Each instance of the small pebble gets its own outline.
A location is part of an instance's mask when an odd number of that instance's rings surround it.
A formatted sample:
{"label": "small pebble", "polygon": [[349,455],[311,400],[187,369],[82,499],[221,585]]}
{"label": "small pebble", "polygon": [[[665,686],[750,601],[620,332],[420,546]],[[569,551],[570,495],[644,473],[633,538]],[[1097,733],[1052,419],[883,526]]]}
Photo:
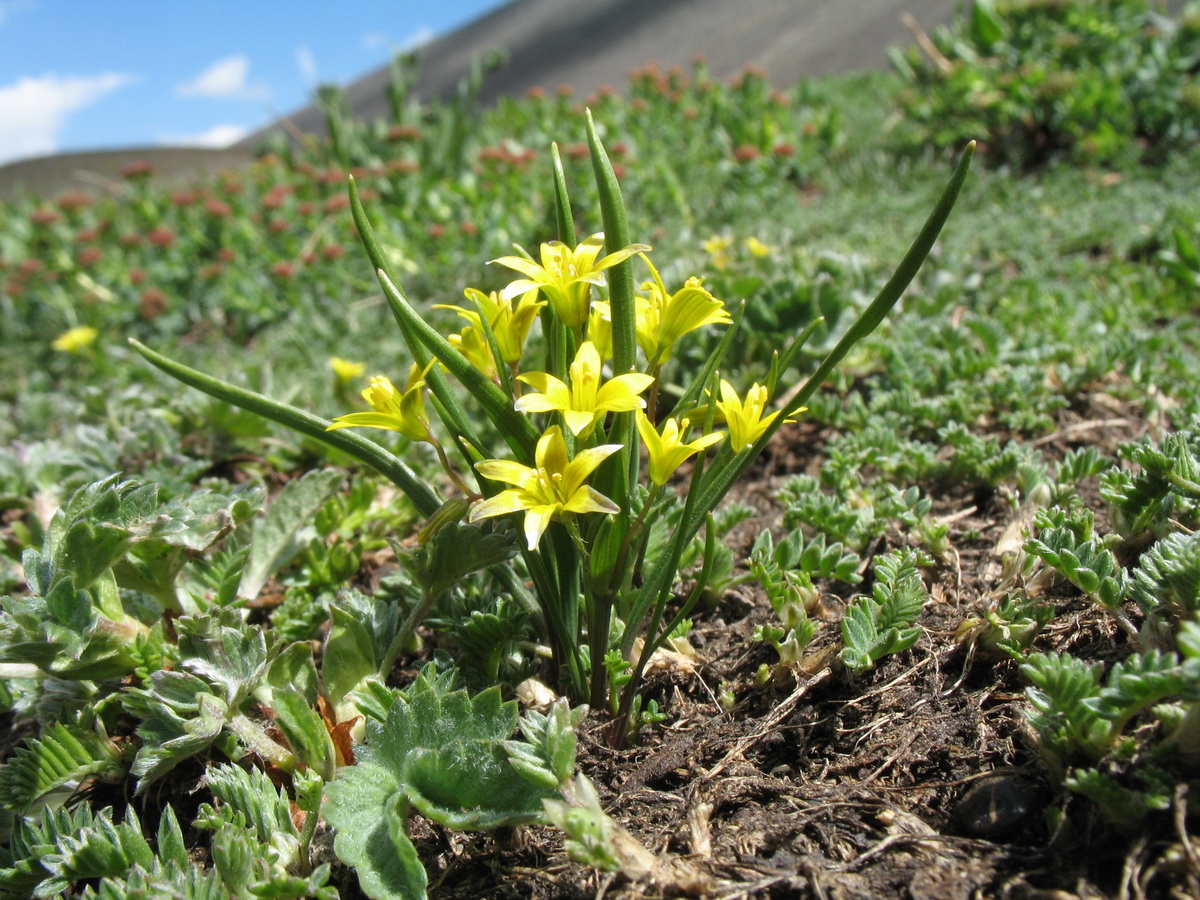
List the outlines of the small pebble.
{"label": "small pebble", "polygon": [[952,817],[953,824],[964,834],[982,838],[993,839],[1005,836],[1030,815],[1039,805],[1039,789],[1028,780],[1016,776],[1002,775],[981,780],[965,792],[956,805]]}

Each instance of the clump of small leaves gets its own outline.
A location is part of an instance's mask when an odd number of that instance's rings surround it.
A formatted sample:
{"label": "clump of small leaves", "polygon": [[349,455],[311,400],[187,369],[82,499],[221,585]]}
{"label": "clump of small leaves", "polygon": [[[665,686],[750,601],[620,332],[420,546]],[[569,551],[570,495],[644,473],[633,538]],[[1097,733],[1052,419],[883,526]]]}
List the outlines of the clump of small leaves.
{"label": "clump of small leaves", "polygon": [[893,64],[912,87],[900,97],[905,118],[898,131],[906,146],[954,147],[971,138],[985,142],[988,161],[1028,167],[1060,155],[1080,162],[1109,163],[1128,157],[1162,160],[1171,150],[1193,144],[1200,136],[1200,88],[1194,63],[1200,54],[1200,20],[1192,3],[1174,20],[1145,0],[1037,0],[975,0],[949,26],[929,35],[918,33],[918,45],[892,55]]}
{"label": "clump of small leaves", "polygon": [[[1158,448],[1143,444],[1129,449],[1129,455],[1143,466],[1134,472],[1113,465],[1099,477],[1120,534],[1098,535],[1092,511],[1076,505],[1039,510],[1034,519],[1039,535],[1026,541],[1026,551],[1072,583],[1114,618],[1128,637],[1129,651],[1106,671],[1067,653],[1035,653],[1020,666],[1029,683],[1030,717],[1047,764],[1069,789],[1088,797],[1117,827],[1135,828],[1154,812],[1167,809],[1200,757],[1200,627],[1195,617],[1200,607],[1200,544],[1167,509],[1186,519],[1193,507],[1195,462],[1191,430],[1165,435]],[[1122,565],[1118,555],[1162,532],[1131,569]]]}
{"label": "clump of small leaves", "polygon": [[809,616],[819,600],[815,579],[836,579],[849,584],[855,584],[862,580],[857,570],[861,559],[838,543],[827,545],[821,533],[808,543],[798,528],[776,545],[769,531],[764,531],[755,542],[749,558],[750,573],[763,588],[781,624],[765,624],[756,628],[755,639],[770,644],[779,655],[779,662],[787,666],[801,663],[807,646],[817,634],[818,624]]}
{"label": "clump of small leaves", "polygon": [[911,648],[923,632],[915,623],[928,596],[918,568],[932,563],[928,556],[918,551],[900,550],[877,557],[874,562],[875,582],[871,595],[858,595],[848,607],[840,624],[844,646],[840,653],[841,662],[852,672],[862,672],[873,668],[882,657]]}

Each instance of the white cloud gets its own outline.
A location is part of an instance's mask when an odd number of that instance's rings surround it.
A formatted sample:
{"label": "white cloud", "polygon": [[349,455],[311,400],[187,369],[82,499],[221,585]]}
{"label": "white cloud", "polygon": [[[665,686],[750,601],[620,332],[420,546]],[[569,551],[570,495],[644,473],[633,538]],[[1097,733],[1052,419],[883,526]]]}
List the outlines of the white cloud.
{"label": "white cloud", "polygon": [[363,35],[362,40],[363,47],[368,50],[373,50],[389,46],[392,41],[387,34],[380,32],[370,32]]}
{"label": "white cloud", "polygon": [[270,94],[269,88],[264,84],[251,84],[247,82],[249,67],[249,60],[244,54],[219,60],[211,65],[192,81],[176,86],[176,96],[196,96],[258,101],[268,99]]}
{"label": "white cloud", "polygon": [[318,71],[315,57],[310,48],[302,45],[296,49],[296,59],[297,65],[305,81],[310,87],[315,86],[318,82]]}
{"label": "white cloud", "polygon": [[401,52],[409,52],[417,49],[429,43],[437,36],[434,30],[426,26],[422,26],[403,40],[400,47]]}
{"label": "white cloud", "polygon": [[51,153],[57,149],[58,136],[70,114],[96,102],[106,95],[130,82],[129,75],[112,73],[89,77],[66,77],[55,75],[36,77],[23,77],[14,83],[0,87],[0,162],[23,157]]}
{"label": "white cloud", "polygon": [[160,136],[158,140],[160,144],[171,146],[200,147],[221,149],[230,146],[248,133],[248,129],[242,126],[227,124],[221,124],[195,135]]}

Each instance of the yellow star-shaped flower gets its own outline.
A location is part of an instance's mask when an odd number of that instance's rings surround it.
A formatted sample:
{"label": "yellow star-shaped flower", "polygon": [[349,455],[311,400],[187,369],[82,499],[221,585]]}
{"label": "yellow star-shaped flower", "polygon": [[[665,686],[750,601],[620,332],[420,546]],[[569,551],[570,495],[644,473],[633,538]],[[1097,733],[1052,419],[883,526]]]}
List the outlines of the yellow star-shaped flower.
{"label": "yellow star-shaped flower", "polygon": [[[466,288],[464,293],[468,298],[478,302],[492,329],[504,363],[511,366],[519,362],[525,342],[533,322],[546,302],[537,299],[537,291],[533,289],[524,292],[514,307],[512,296],[503,296],[493,292],[486,294],[476,288]],[[480,311],[451,305],[437,304],[434,308],[453,309],[482,334]]]}
{"label": "yellow star-shaped flower", "polygon": [[638,396],[654,382],[651,376],[639,373],[626,373],[601,383],[601,360],[594,343],[587,341],[581,345],[569,370],[570,386],[549,373],[534,372],[519,374],[518,379],[539,393],[527,393],[516,401],[515,408],[525,413],[560,411],[567,426],[575,436],[587,438],[596,424],[609,412],[623,412],[645,407],[645,400]]}
{"label": "yellow star-shaped flower", "polygon": [[491,261],[515,270],[527,277],[511,282],[501,293],[501,297],[510,299],[531,290],[541,290],[564,323],[571,329],[580,330],[587,320],[592,285],[601,286],[605,283],[603,271],[637,253],[651,250],[647,244],[632,244],[598,259],[600,253],[604,246],[604,235],[599,233],[587,238],[572,250],[560,241],[542,243],[540,253],[541,263],[517,256],[506,256]]}
{"label": "yellow star-shaped flower", "polygon": [[336,356],[331,356],[329,362],[330,366],[339,385],[347,385],[355,379],[361,376],[365,370],[365,364],[355,362]]}
{"label": "yellow star-shaped flower", "polygon": [[91,348],[99,334],[98,330],[90,326],[77,326],[59,335],[51,344],[52,348],[59,351],[77,355],[82,354]]}
{"label": "yellow star-shaped flower", "polygon": [[476,470],[486,478],[515,486],[474,504],[469,515],[469,521],[521,511],[525,511],[524,528],[528,549],[535,549],[552,519],[568,519],[575,514],[592,512],[615,514],[621,510],[614,502],[584,483],[602,461],[623,447],[619,444],[605,444],[579,452],[574,459],[569,459],[562,430],[557,425],[549,428],[538,441],[535,453],[536,466],[532,468],[510,460],[484,460],[475,464]]}
{"label": "yellow star-shaped flower", "polygon": [[738,396],[735,389],[723,378],[720,383],[721,399],[716,402],[716,408],[723,415],[729,430],[731,449],[735,453],[754,443],[780,414],[779,410],[764,416],[764,412],[769,399],[767,387],[754,383],[748,391],[744,403]]}
{"label": "yellow star-shaped flower", "polygon": [[668,360],[675,344],[684,334],[709,324],[730,324],[732,320],[723,303],[703,287],[703,279],[691,276],[679,291],[669,295],[659,274],[650,261],[643,256],[652,273],[653,280],[642,285],[648,295],[637,297],[637,339],[648,360],[655,366]]}
{"label": "yellow star-shaped flower", "polygon": [[681,441],[689,426],[689,420],[685,418],[678,422],[672,418],[666,420],[660,435],[643,411],[636,413],[637,429],[649,454],[649,477],[656,486],[665,484],[682,463],[693,455],[719,442],[725,435],[719,432],[702,435],[693,442]]}
{"label": "yellow star-shaped flower", "polygon": [[348,427],[370,427],[399,432],[411,440],[433,443],[429,422],[424,406],[425,376],[429,368],[422,369],[414,363],[410,370],[405,390],[401,393],[387,376],[372,376],[368,389],[362,390],[362,398],[373,408],[372,412],[353,413],[337,417],[325,430],[330,431]]}
{"label": "yellow star-shaped flower", "polygon": [[479,327],[467,326],[458,334],[452,334],[448,336],[449,343],[457,350],[490,379],[494,381],[498,380],[498,371],[495,360],[485,335]]}

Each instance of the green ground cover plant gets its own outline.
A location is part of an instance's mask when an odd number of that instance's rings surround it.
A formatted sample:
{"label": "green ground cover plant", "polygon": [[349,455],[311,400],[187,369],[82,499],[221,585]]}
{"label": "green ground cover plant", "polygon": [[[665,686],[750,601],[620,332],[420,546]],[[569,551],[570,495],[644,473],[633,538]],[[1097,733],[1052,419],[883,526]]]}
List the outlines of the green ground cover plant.
{"label": "green ground cover plant", "polygon": [[977,0],[953,25],[928,36],[918,30],[919,42],[905,52],[893,50],[892,62],[912,87],[900,95],[904,116],[898,128],[900,142],[913,146],[953,147],[972,137],[984,141],[987,160],[1029,167],[1060,155],[1084,162],[1106,164],[1125,156],[1161,160],[1171,149],[1192,144],[1200,137],[1200,88],[1195,79],[1200,54],[1200,7],[1186,3],[1176,17],[1147,0],[1104,0],[1087,4],[1054,0]]}
{"label": "green ground cover plant", "polygon": [[[181,190],[136,171],[108,196],[32,199],[3,206],[0,462],[0,702],[6,727],[0,778],[0,893],[5,896],[186,897],[770,896],[1189,895],[1200,892],[1192,787],[1197,778],[1198,447],[1195,149],[1185,140],[1152,153],[1127,135],[1104,164],[976,169],[962,182],[955,214],[902,294],[888,279],[951,176],[945,164],[897,155],[885,123],[907,86],[894,73],[821,79],[775,94],[758,72],[723,85],[705,71],[636,71],[627,90],[579,100],[565,92],[477,106],[479,69],[452,100],[424,105],[411,97],[412,60],[396,61],[389,120],[358,124],[326,90],[331,140],[271,146],[256,166]],[[654,301],[696,305],[695,331],[653,329]],[[559,258],[602,268],[574,285],[548,279]],[[539,468],[581,490],[541,503]],[[220,397],[177,386],[143,357]],[[1091,16],[1088,6],[1060,3],[1056,15]]]}

